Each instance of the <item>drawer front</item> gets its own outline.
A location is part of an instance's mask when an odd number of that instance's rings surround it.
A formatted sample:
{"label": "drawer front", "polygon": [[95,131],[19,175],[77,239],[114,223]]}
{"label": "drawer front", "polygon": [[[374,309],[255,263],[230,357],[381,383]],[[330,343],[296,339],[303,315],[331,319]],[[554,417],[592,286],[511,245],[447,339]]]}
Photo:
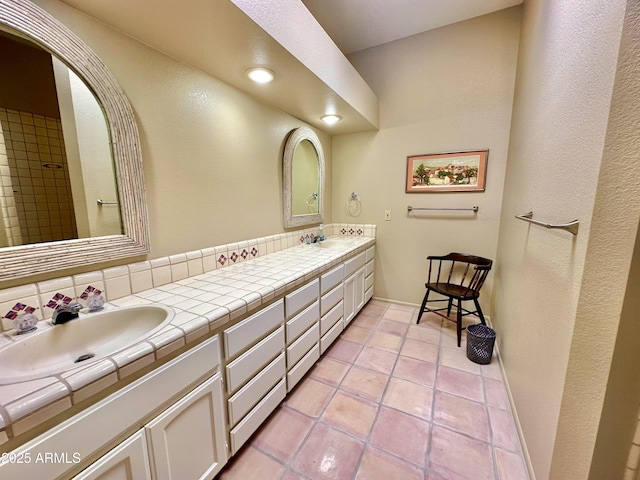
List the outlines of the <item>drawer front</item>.
{"label": "drawer front", "polygon": [[369,301],[373,296],[373,287],[372,287],[367,290],[366,289],[365,296],[365,303]]}
{"label": "drawer front", "polygon": [[372,261],[374,259],[375,253],[375,246],[373,246],[366,250],[366,262]]}
{"label": "drawer front", "polygon": [[321,291],[321,295],[323,295],[336,286],[344,279],[344,264],[341,265],[322,275],[320,281]]}
{"label": "drawer front", "polygon": [[231,455],[234,455],[280,403],[285,398],[286,392],[286,382],[283,378],[251,411],[230,433]]}
{"label": "drawer front", "polygon": [[373,260],[366,262],[366,266],[365,275],[368,276],[374,272],[374,262]]}
{"label": "drawer front", "polygon": [[244,384],[248,379],[252,377],[259,371],[285,348],[285,342],[284,327],[281,327],[245,353],[226,366],[228,392],[232,393]]}
{"label": "drawer front", "polygon": [[225,345],[225,354],[228,359],[232,358],[250,346],[273,330],[284,321],[284,305],[282,299],[224,331]]}
{"label": "drawer front", "polygon": [[347,278],[354,273],[360,268],[365,265],[365,252],[362,252],[352,259],[345,262],[345,278]]}
{"label": "drawer front", "polygon": [[319,325],[316,323],[311,327],[297,340],[293,344],[287,348],[287,364],[289,370],[313,347],[313,345],[319,343]]}
{"label": "drawer front", "polygon": [[344,312],[344,302],[341,300],[338,304],[325,315],[321,318],[320,325],[320,335],[322,336],[332,327],[338,322],[342,319]]}
{"label": "drawer front", "polygon": [[372,273],[366,277],[365,280],[365,290],[366,290],[372,287],[374,283],[374,274]]}
{"label": "drawer front", "polygon": [[319,321],[319,303],[317,301],[302,312],[286,323],[286,334],[287,346],[292,343],[315,322]]}
{"label": "drawer front", "polygon": [[289,319],[293,318],[296,314],[318,299],[319,295],[319,279],[317,279],[312,282],[302,287],[288,295],[285,298],[286,318]]}
{"label": "drawer front", "polygon": [[309,369],[316,363],[320,356],[319,349],[319,345],[316,345],[313,349],[306,354],[303,358],[287,375],[287,388],[290,392]]}
{"label": "drawer front", "polygon": [[343,322],[338,322],[322,337],[320,342],[321,354],[325,354],[324,353],[334,341],[338,338],[340,334],[343,330]]}
{"label": "drawer front", "polygon": [[228,401],[229,421],[231,427],[235,426],[273,387],[279,381],[286,376],[286,367],[285,354],[282,353],[234,395]]}
{"label": "drawer front", "polygon": [[341,283],[328,293],[324,295],[321,299],[321,310],[320,314],[323,316],[331,309],[343,299],[344,294],[343,287],[342,283]]}

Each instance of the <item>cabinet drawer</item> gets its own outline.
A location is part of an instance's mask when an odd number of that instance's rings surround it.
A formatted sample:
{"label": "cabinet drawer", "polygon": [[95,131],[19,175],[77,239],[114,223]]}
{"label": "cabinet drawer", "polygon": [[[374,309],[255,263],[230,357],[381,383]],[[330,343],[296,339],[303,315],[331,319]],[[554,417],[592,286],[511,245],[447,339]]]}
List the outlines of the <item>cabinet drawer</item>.
{"label": "cabinet drawer", "polygon": [[373,287],[372,287],[368,289],[367,289],[365,293],[365,303],[369,301],[373,296]]}
{"label": "cabinet drawer", "polygon": [[366,262],[365,276],[368,276],[374,272],[374,262],[373,260]]}
{"label": "cabinet drawer", "polygon": [[294,341],[315,322],[317,322],[319,318],[319,302],[317,301],[302,312],[286,323],[286,335],[287,345],[290,345]]}
{"label": "cabinet drawer", "polygon": [[286,318],[291,319],[298,313],[319,298],[319,279],[317,279],[312,282],[302,287],[288,295],[285,298]]}
{"label": "cabinet drawer", "polygon": [[320,281],[321,291],[321,295],[323,295],[340,283],[344,278],[344,264],[341,265],[322,275]]}
{"label": "cabinet drawer", "polygon": [[231,427],[236,425],[274,385],[286,375],[286,366],[285,355],[283,352],[233,396],[228,400],[229,422]]}
{"label": "cabinet drawer", "polygon": [[281,327],[248,351],[226,366],[228,392],[232,393],[244,384],[248,379],[252,377],[283,350],[285,347],[285,342],[284,327]]}
{"label": "cabinet drawer", "polygon": [[365,280],[365,290],[366,290],[372,287],[374,283],[374,274],[372,273],[366,277]]}
{"label": "cabinet drawer", "polygon": [[362,252],[355,257],[345,262],[345,271],[344,275],[346,279],[347,278],[357,271],[357,270],[365,265],[365,252]]}
{"label": "cabinet drawer", "polygon": [[283,301],[279,300],[273,304],[224,331],[225,347],[225,354],[228,359],[232,358],[239,353],[273,330],[284,321],[284,308]]}
{"label": "cabinet drawer", "polygon": [[293,344],[287,348],[287,363],[288,369],[292,368],[313,346],[319,342],[319,326],[317,323],[312,326],[297,340]]}
{"label": "cabinet drawer", "polygon": [[320,342],[321,354],[325,354],[324,353],[334,341],[338,338],[340,334],[343,330],[343,322],[338,322],[322,337]]}
{"label": "cabinet drawer", "polygon": [[321,316],[323,316],[332,308],[339,302],[343,299],[344,292],[342,283],[341,283],[328,293],[321,298]]}
{"label": "cabinet drawer", "polygon": [[230,433],[231,453],[233,455],[237,452],[246,441],[266,419],[285,397],[286,393],[286,382],[283,378],[251,411]]}
{"label": "cabinet drawer", "polygon": [[366,250],[366,262],[368,262],[374,259],[375,253],[375,246],[373,246]]}
{"label": "cabinet drawer", "polygon": [[291,391],[304,375],[316,362],[319,358],[320,355],[319,350],[319,345],[316,344],[316,346],[306,354],[303,358],[287,375],[287,387],[288,391]]}
{"label": "cabinet drawer", "polygon": [[344,302],[341,300],[338,304],[325,315],[321,318],[320,325],[320,336],[324,335],[331,327],[343,317],[344,311]]}

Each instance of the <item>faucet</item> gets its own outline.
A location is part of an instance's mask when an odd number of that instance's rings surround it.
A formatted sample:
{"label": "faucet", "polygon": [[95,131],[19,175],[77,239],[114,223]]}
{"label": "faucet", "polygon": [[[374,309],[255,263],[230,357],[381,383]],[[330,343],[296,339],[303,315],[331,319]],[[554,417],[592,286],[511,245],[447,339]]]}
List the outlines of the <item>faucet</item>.
{"label": "faucet", "polygon": [[79,317],[79,311],[83,308],[81,304],[73,302],[75,303],[64,303],[58,306],[53,313],[51,320],[52,325],[57,325],[62,324]]}

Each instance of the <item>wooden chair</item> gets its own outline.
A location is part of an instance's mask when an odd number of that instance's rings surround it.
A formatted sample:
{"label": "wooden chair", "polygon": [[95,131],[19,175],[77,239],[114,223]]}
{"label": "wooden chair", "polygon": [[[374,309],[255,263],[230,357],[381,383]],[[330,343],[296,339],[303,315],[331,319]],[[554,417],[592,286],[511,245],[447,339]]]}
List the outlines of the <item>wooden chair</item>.
{"label": "wooden chair", "polygon": [[[458,347],[461,343],[462,317],[468,315],[474,315],[478,316],[482,324],[486,324],[478,299],[480,294],[480,290],[492,266],[492,260],[476,256],[459,253],[451,253],[445,256],[428,256],[429,266],[428,280],[425,285],[427,290],[423,300],[417,322],[419,323],[424,312],[433,312],[449,320],[456,322]],[[437,308],[427,308],[427,302],[448,302],[447,307]],[[462,301],[473,301],[476,310],[472,311],[462,308]],[[432,291],[448,298],[429,300],[429,296]],[[451,310],[456,299],[457,315],[455,319],[450,318]],[[439,313],[444,310],[448,311],[446,315]]]}

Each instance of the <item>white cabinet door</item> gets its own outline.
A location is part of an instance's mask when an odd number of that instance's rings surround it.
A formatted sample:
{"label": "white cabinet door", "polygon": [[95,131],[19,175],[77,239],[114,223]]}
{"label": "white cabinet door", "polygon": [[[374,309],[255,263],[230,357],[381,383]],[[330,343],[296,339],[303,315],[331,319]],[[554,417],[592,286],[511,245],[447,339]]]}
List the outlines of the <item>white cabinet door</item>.
{"label": "white cabinet door", "polygon": [[344,327],[346,328],[351,321],[354,317],[356,313],[355,293],[356,283],[356,276],[355,274],[348,278],[344,282]]}
{"label": "white cabinet door", "polygon": [[355,309],[356,313],[360,311],[364,306],[365,302],[365,268],[361,268],[355,275],[355,283],[356,281],[355,290]]}
{"label": "white cabinet door", "polygon": [[212,479],[227,462],[227,452],[224,427],[225,423],[221,375],[218,373],[192,391],[155,419],[145,426],[153,467],[153,479],[158,480],[181,480]]}
{"label": "white cabinet door", "polygon": [[91,465],[74,478],[74,480],[151,480],[149,464],[149,458],[147,452],[147,446],[143,430],[140,430]]}

